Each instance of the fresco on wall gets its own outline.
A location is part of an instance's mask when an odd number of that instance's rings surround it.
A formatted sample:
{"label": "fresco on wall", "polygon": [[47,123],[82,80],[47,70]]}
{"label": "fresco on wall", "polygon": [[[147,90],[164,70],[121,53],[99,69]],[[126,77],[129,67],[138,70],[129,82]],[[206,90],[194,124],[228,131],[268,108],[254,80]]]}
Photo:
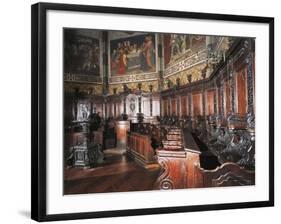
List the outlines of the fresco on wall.
{"label": "fresco on wall", "polygon": [[111,31],[110,34],[111,39],[110,42],[110,58],[111,76],[118,76],[134,74],[147,73],[156,71],[156,66],[155,43],[155,35],[147,33],[125,32],[117,32]]}
{"label": "fresco on wall", "polygon": [[164,34],[164,63],[166,68],[188,57],[197,52],[206,48],[206,37],[204,36],[188,34]]}
{"label": "fresco on wall", "polygon": [[100,76],[100,52],[99,31],[93,30],[88,30],[78,29],[80,30],[72,29],[64,29],[64,73],[68,73],[81,75],[85,75]]}

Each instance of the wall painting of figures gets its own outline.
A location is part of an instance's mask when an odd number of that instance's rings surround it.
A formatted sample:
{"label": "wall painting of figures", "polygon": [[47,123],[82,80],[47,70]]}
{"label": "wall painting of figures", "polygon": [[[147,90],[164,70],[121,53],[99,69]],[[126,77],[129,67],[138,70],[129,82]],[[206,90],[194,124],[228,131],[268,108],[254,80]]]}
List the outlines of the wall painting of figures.
{"label": "wall painting of figures", "polygon": [[100,40],[100,31],[84,29],[71,29],[65,28],[64,31],[64,73],[76,74],[83,75],[100,76],[101,59]]}
{"label": "wall painting of figures", "polygon": [[155,51],[156,41],[155,34],[134,32],[109,31],[110,41],[110,68],[111,76],[119,76],[135,74],[147,73],[156,72],[156,49]]}

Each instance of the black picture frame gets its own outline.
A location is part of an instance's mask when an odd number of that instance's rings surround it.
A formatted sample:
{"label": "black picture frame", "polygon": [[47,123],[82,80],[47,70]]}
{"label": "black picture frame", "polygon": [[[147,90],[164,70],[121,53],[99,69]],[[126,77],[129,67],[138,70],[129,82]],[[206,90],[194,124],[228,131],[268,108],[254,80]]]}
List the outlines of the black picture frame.
{"label": "black picture frame", "polygon": [[[65,4],[43,3],[32,4],[31,30],[32,40],[31,56],[32,62],[31,70],[32,80],[32,106],[31,110],[32,130],[32,151],[31,162],[32,160],[31,171],[32,176],[31,189],[32,196],[31,205],[31,218],[38,221],[48,221],[108,217],[156,214],[214,210],[261,207],[274,206],[274,18],[233,15],[188,12],[178,11],[169,11],[144,9],[109,7],[82,5]],[[54,214],[50,215],[46,214],[46,146],[47,142],[46,135],[47,122],[46,117],[47,115],[46,94],[46,14],[48,10],[57,10],[94,13],[105,13],[131,15],[150,16],[159,17],[201,19],[208,20],[225,21],[261,23],[269,25],[269,121],[269,191],[269,200],[264,201],[203,205],[189,206],[165,207],[143,209],[121,210],[94,212],[62,214]]]}

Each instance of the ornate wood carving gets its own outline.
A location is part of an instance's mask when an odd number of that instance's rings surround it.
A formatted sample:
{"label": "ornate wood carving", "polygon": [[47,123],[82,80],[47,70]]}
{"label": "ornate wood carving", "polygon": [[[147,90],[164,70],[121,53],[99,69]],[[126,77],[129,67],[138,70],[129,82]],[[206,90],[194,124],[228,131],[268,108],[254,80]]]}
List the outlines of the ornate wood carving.
{"label": "ornate wood carving", "polygon": [[224,115],[224,107],[225,109],[224,101],[224,96],[225,98],[224,93],[223,85],[224,81],[222,79],[219,90],[220,91],[221,99],[221,115]]}
{"label": "ornate wood carving", "polygon": [[192,106],[192,95],[191,91],[189,92],[188,93],[188,101],[189,115],[190,117],[193,115],[191,114],[193,109]]}
{"label": "ornate wood carving", "polygon": [[186,131],[182,132],[180,128],[174,128],[169,130],[166,136],[167,140],[163,140],[163,148],[156,151],[157,153],[157,159],[159,164],[161,168],[161,174],[157,180],[155,186],[156,189],[168,190],[169,189],[177,189],[198,187],[202,186],[201,177],[195,169],[195,165],[199,164],[199,157],[200,151],[188,129],[183,129]]}
{"label": "ornate wood carving", "polygon": [[248,113],[254,114],[254,104],[253,81],[253,69],[252,56],[253,55],[249,54],[246,59],[247,67],[247,81],[248,99]]}
{"label": "ornate wood carving", "polygon": [[[218,110],[217,112],[218,98],[217,94],[218,96],[217,91],[217,87],[214,92],[214,113],[217,114]],[[216,84],[215,85],[216,87]]]}
{"label": "ornate wood carving", "polygon": [[161,168],[160,175],[157,180],[155,184],[155,188],[158,189],[165,190],[174,189],[175,187],[173,182],[169,174],[170,174],[170,170],[169,168],[167,159],[163,158],[159,158],[158,161],[159,164]]}
{"label": "ornate wood carving", "polygon": [[205,86],[203,83],[202,90],[202,98],[203,96],[202,101],[202,107],[203,115],[205,118],[206,112],[206,97]]}
{"label": "ornate wood carving", "polygon": [[228,162],[230,163],[225,163],[221,166],[213,170],[204,170],[201,168],[197,167],[201,173],[203,178],[203,186],[206,187],[211,187],[232,186],[237,186],[254,185],[255,183],[255,173],[254,171],[250,171],[243,168],[234,163]]}
{"label": "ornate wood carving", "polygon": [[236,96],[236,113],[243,114],[245,115],[247,112],[247,83],[246,69],[246,65],[243,66],[236,74],[236,92],[235,90]]}
{"label": "ornate wood carving", "polygon": [[134,158],[136,162],[137,162],[142,166],[145,168],[149,169],[150,168],[154,168],[158,167],[158,166],[154,157],[155,154],[153,149],[151,145],[151,135],[147,134],[142,134],[134,132],[130,131],[132,132],[128,132],[127,141],[127,151],[128,155]]}

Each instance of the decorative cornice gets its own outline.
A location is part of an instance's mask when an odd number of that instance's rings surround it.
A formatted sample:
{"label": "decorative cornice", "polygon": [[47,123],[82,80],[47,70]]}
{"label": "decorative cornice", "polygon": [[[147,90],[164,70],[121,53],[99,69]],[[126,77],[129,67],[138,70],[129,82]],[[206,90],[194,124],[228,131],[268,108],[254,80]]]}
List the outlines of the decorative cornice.
{"label": "decorative cornice", "polygon": [[101,84],[103,81],[101,77],[99,76],[89,75],[73,74],[69,73],[65,73],[64,76],[64,81],[67,82],[75,82],[79,83],[83,82],[84,83],[97,83]]}
{"label": "decorative cornice", "polygon": [[64,82],[64,92],[67,93],[75,93],[77,90],[80,94],[93,95],[102,95],[103,91],[103,87],[102,84],[98,84],[82,83],[68,82]]}
{"label": "decorative cornice", "polygon": [[[216,66],[213,70],[209,77],[205,78],[206,79],[199,78],[196,80],[193,79],[193,76],[191,82],[181,82],[184,84],[177,88],[176,87],[177,92],[183,92],[193,87],[197,87],[202,85],[203,83],[206,85],[210,85],[210,81],[217,79],[219,75],[220,76],[224,74],[227,74],[227,64],[228,60],[232,60],[234,63],[238,54],[239,60],[243,54],[244,59],[248,55],[245,53],[249,53],[251,52],[247,51],[244,50],[242,55],[241,54],[240,49],[245,45],[243,45],[245,40],[244,39],[238,41],[233,44],[226,54],[226,59],[224,62],[223,60],[219,63]],[[166,88],[160,93],[164,96],[169,95],[171,91],[172,92],[175,90]],[[178,74],[174,75],[175,77],[182,74],[180,71]],[[189,73],[192,75],[195,73]]]}
{"label": "decorative cornice", "polygon": [[109,77],[109,82],[110,84],[127,83],[135,82],[148,81],[157,80],[159,76],[158,72],[155,72],[151,73],[146,73],[136,74],[128,75],[124,75]]}
{"label": "decorative cornice", "polygon": [[168,68],[164,70],[164,78],[166,78],[172,75],[185,70],[188,69],[189,69],[195,66],[206,62],[207,53],[205,48],[204,50],[201,51],[196,53],[189,57],[183,60]]}

